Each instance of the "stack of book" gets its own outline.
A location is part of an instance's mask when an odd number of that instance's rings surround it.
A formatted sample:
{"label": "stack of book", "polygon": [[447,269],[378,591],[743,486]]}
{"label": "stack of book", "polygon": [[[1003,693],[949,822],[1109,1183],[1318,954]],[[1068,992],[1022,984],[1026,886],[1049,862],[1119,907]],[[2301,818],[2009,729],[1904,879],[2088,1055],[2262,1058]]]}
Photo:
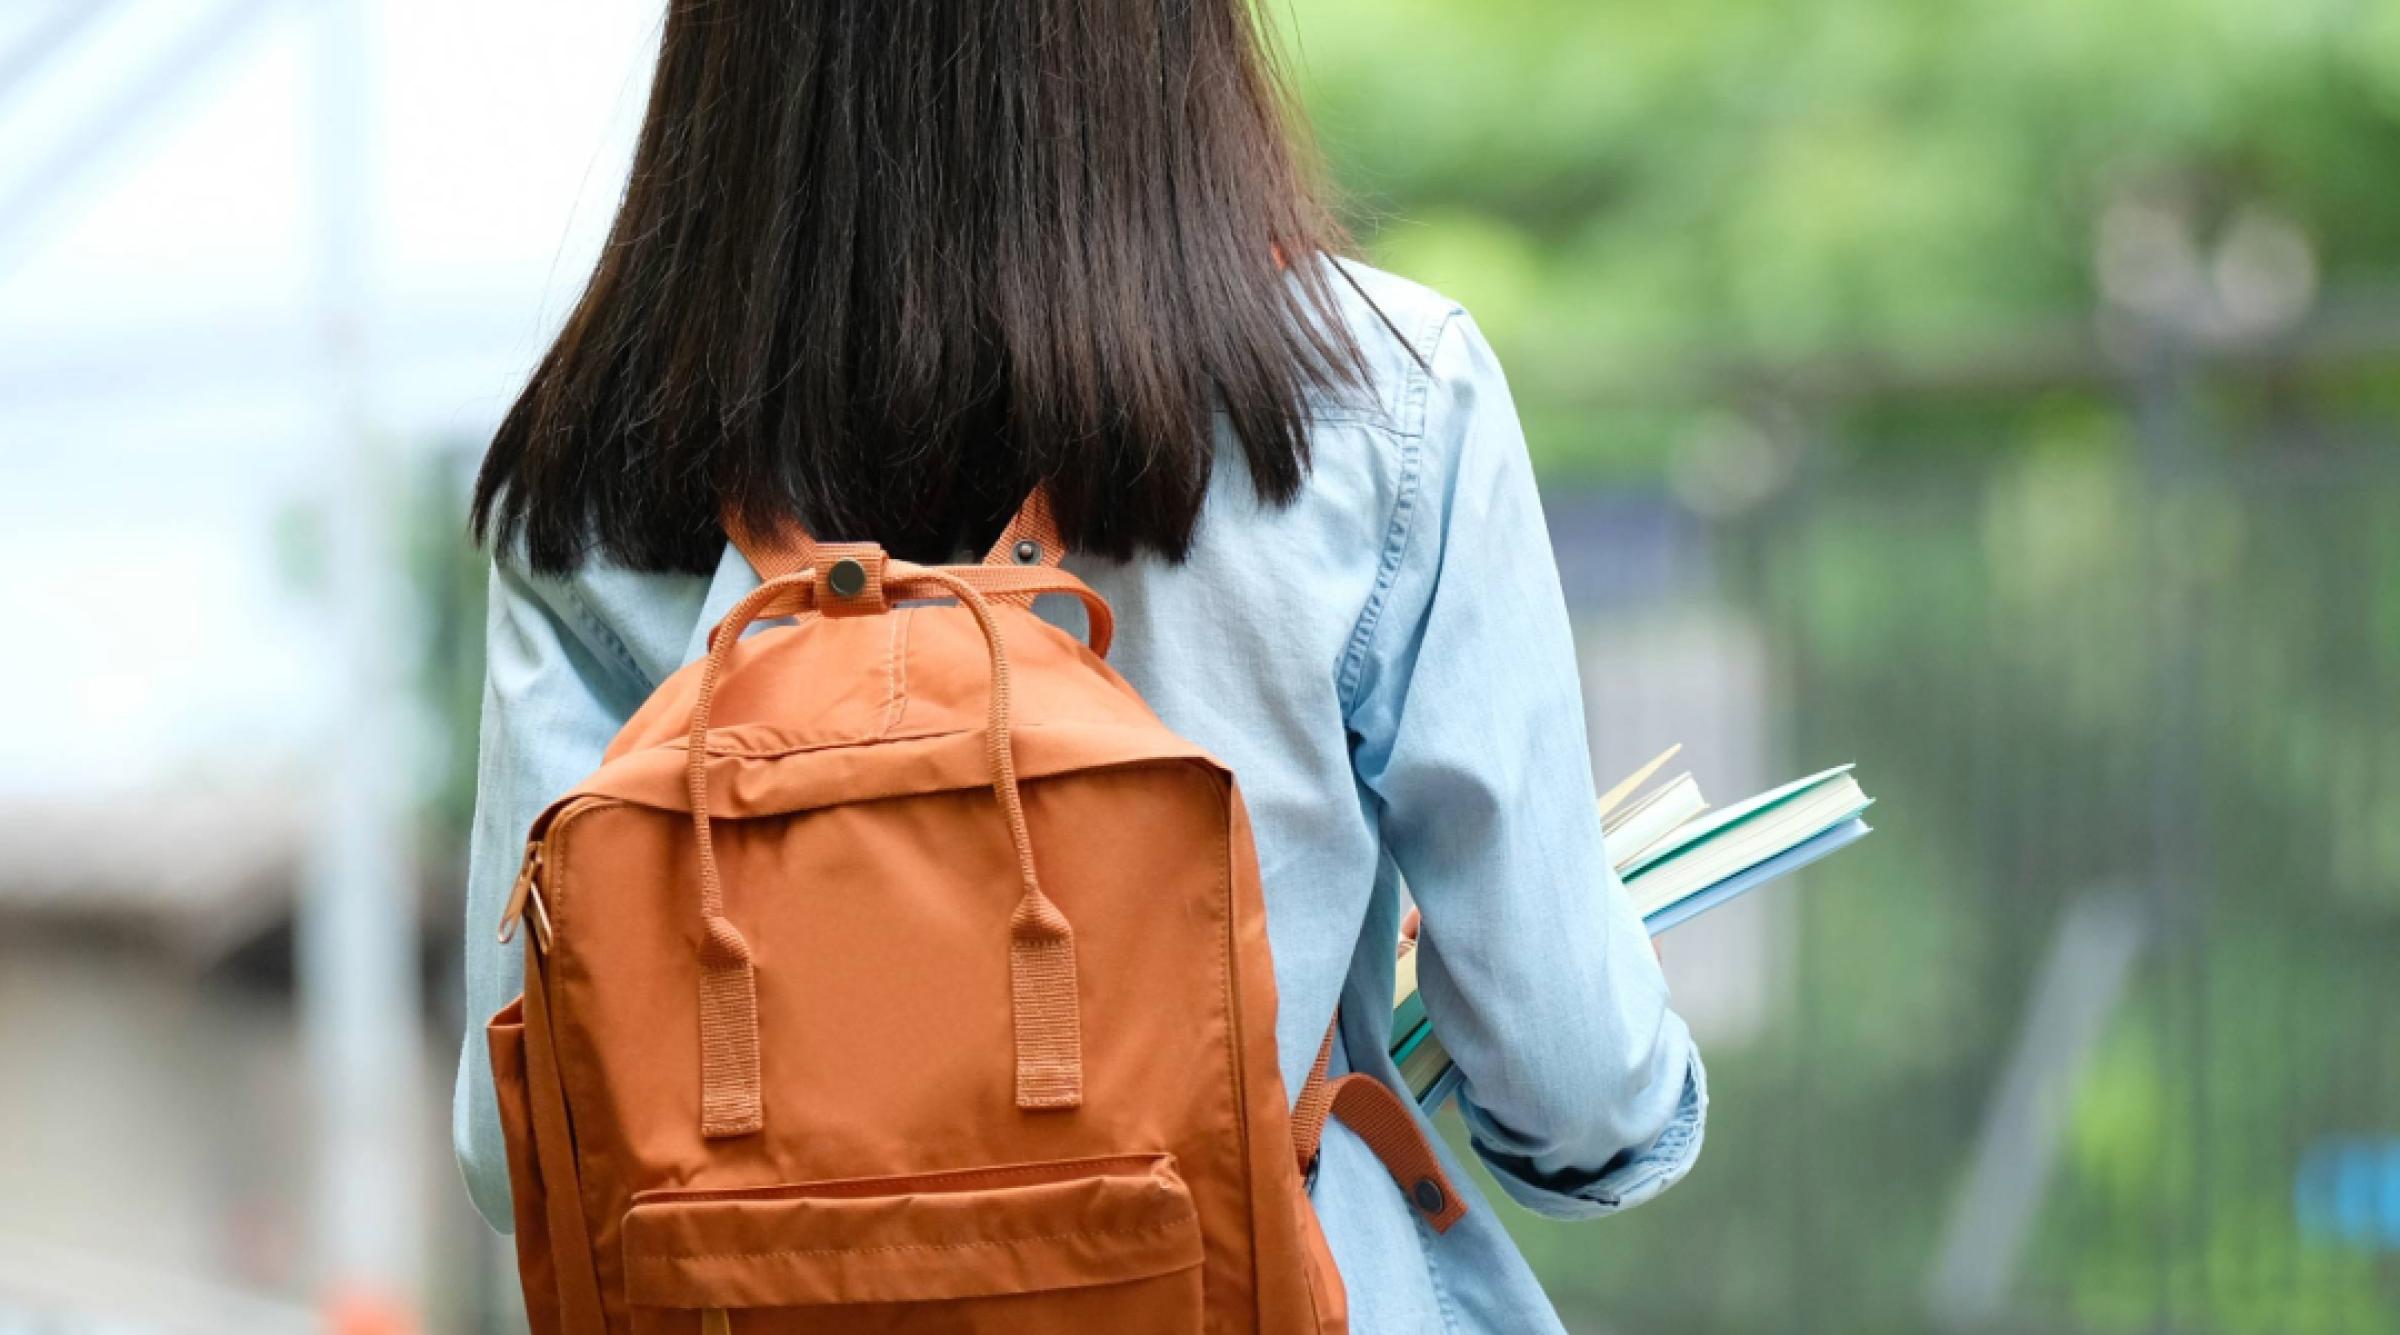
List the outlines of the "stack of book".
{"label": "stack of book", "polygon": [[[1657,758],[1599,799],[1607,853],[1651,936],[1657,935],[1747,891],[1818,860],[1871,832],[1862,817],[1872,802],[1855,781],[1850,764],[1826,770],[1713,812],[1688,772],[1643,788],[1681,749],[1676,746]],[[1399,962],[1390,1052],[1412,1094],[1430,1110],[1456,1090],[1456,1073],[1419,995],[1413,941],[1403,941]]]}

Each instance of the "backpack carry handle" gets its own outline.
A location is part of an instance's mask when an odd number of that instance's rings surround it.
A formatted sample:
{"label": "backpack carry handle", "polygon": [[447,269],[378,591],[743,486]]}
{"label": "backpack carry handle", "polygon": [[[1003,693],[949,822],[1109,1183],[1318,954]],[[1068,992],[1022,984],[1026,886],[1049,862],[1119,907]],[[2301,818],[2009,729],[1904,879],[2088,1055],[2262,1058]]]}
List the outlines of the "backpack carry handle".
{"label": "backpack carry handle", "polygon": [[[990,668],[988,735],[993,788],[1007,823],[1021,885],[1020,899],[1011,916],[1011,980],[1017,1106],[1028,1111],[1073,1109],[1081,1102],[1081,1049],[1075,949],[1071,925],[1040,887],[1019,788],[1010,723],[1010,674],[1004,634],[991,602],[1054,592],[1076,594],[1090,612],[1094,648],[1102,653],[1113,628],[1105,602],[1073,576],[1055,569],[935,568],[879,560],[873,587],[883,601],[949,596],[972,614],[988,649]],[[722,879],[715,853],[709,795],[707,739],[715,694],[734,647],[747,627],[759,618],[815,611],[826,592],[815,567],[771,579],[743,599],[714,630],[695,698],[687,747],[686,783],[699,863],[704,930],[701,957],[702,1133],[711,1138],[752,1134],[763,1128],[755,973],[748,942],[725,914]]]}
{"label": "backpack carry handle", "polygon": [[[1054,594],[1076,598],[1086,613],[1085,642],[1094,653],[1105,658],[1112,647],[1115,624],[1111,607],[1101,595],[1069,571],[1043,566],[1022,567],[989,563],[979,566],[926,567],[895,561],[882,564],[877,585],[884,605],[914,599],[955,598],[955,592],[924,577],[934,569],[971,587],[989,603],[1029,608],[1036,598]],[[737,620],[741,607],[732,608],[710,633],[711,649],[720,637],[739,638],[753,622],[817,612],[828,591],[820,590],[813,566],[769,579],[759,590],[775,589],[777,593],[746,618]],[[834,543],[812,546],[820,555],[837,549]],[[841,545],[840,550],[853,550],[852,545]]]}

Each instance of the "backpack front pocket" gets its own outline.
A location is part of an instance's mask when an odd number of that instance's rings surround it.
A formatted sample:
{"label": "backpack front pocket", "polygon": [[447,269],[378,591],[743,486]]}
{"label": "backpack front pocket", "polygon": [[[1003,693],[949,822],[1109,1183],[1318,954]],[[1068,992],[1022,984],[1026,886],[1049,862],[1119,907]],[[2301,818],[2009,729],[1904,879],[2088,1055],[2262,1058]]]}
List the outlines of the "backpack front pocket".
{"label": "backpack front pocket", "polygon": [[1073,1330],[1182,1334],[1202,1329],[1201,1234],[1195,1208],[1169,1154],[1149,1154],[719,1191],[654,1191],[638,1195],[623,1224],[626,1293],[636,1332],[942,1331],[946,1335],[996,1335]]}

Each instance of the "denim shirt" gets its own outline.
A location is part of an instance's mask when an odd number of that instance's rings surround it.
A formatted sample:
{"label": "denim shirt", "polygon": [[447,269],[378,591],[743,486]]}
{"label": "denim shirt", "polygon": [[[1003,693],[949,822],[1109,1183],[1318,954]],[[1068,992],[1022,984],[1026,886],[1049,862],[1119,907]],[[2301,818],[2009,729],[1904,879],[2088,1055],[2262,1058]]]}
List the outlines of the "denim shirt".
{"label": "denim shirt", "polygon": [[[1640,924],[1602,849],[1573,642],[1525,445],[1502,371],[1469,316],[1434,292],[1360,266],[1344,309],[1373,371],[1368,384],[1315,405],[1309,480],[1290,506],[1261,506],[1235,448],[1224,448],[1194,548],[1186,563],[1067,561],[1114,606],[1118,635],[1111,661],[1167,723],[1231,766],[1255,825],[1280,999],[1277,1040],[1286,1090],[1297,1093],[1338,1004],[1344,1021],[1334,1066],[1398,1080],[1385,1052],[1404,884],[1422,912],[1420,983],[1428,1011],[1462,1074],[1458,1098],[1475,1149],[1516,1202],[1552,1218],[1587,1219],[1642,1203],[1683,1176],[1701,1149],[1706,1076]],[[468,1016],[454,1109],[454,1142],[476,1204],[496,1227],[509,1228],[508,1182],[481,1022],[519,990],[522,960],[492,936],[531,819],[596,765],[609,738],[659,681],[704,651],[707,630],[758,578],[730,548],[709,579],[589,565],[567,580],[542,578],[505,559],[493,568],[477,810],[468,887]],[[1470,1212],[1441,1236],[1422,1224],[1366,1147],[1337,1124],[1327,1132],[1313,1195],[1361,1333],[1559,1331],[1559,1321],[1497,1215],[1453,1161]],[[1050,598],[1040,612],[1079,632],[1080,608]]]}

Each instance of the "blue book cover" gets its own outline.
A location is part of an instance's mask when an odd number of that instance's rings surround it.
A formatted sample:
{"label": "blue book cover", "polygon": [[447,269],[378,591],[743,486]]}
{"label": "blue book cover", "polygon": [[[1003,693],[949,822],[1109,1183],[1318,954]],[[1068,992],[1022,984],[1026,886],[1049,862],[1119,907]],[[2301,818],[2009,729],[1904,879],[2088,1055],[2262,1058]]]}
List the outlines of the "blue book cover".
{"label": "blue book cover", "polygon": [[1758,886],[1806,866],[1866,836],[1871,830],[1862,817],[1852,816],[1776,856],[1654,911],[1643,920],[1647,929],[1655,937]]}

